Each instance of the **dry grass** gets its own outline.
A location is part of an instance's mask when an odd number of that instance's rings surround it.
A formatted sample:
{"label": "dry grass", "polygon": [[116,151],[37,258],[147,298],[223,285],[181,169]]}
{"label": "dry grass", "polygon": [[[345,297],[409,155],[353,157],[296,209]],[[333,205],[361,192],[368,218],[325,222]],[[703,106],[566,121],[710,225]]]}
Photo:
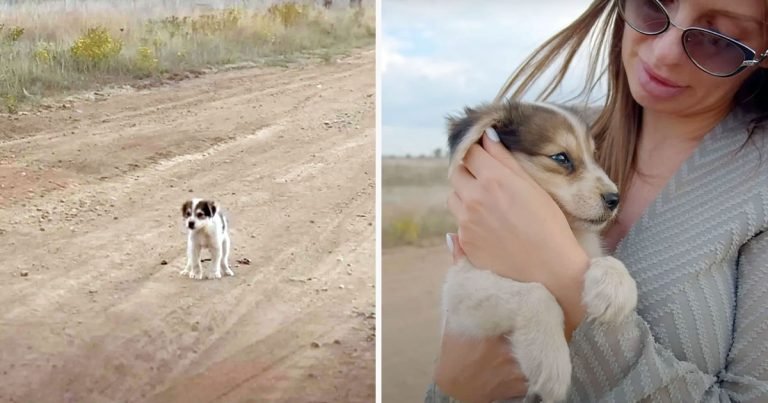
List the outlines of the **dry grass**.
{"label": "dry grass", "polygon": [[447,178],[447,163],[446,159],[426,158],[383,158],[382,163],[382,247],[387,248],[404,245],[424,246],[443,241],[445,233],[455,231],[456,225],[446,206],[446,202],[449,189]]}
{"label": "dry grass", "polygon": [[45,97],[138,79],[241,62],[251,62],[275,65],[309,57],[327,61],[354,48],[373,45],[375,37],[375,17],[373,8],[328,10],[294,3],[281,3],[259,8],[231,8],[162,16],[157,10],[143,16],[97,8],[69,12],[30,6],[0,10],[0,105],[12,113],[21,103],[36,101]]}

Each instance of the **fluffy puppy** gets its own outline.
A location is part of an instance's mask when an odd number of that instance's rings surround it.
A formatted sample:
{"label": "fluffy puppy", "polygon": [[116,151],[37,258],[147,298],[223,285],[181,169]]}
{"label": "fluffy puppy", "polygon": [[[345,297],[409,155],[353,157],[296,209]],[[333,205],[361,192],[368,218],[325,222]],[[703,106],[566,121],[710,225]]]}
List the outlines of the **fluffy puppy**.
{"label": "fluffy puppy", "polygon": [[195,198],[182,203],[181,211],[188,229],[187,252],[187,263],[184,270],[180,271],[180,275],[187,275],[191,278],[203,279],[204,275],[201,259],[201,252],[203,248],[208,248],[212,257],[212,263],[209,271],[205,274],[205,278],[220,279],[222,270],[229,276],[235,275],[228,264],[228,260],[230,245],[227,220],[214,201]]}
{"label": "fluffy puppy", "polygon": [[[449,144],[451,159],[449,170],[453,171],[462,161],[469,147],[478,141],[487,128],[494,129],[503,144],[532,178],[554,199],[564,213],[575,236],[591,258],[591,265],[585,276],[583,298],[588,320],[612,323],[621,320],[635,308],[637,299],[636,285],[623,264],[615,258],[605,256],[601,246],[600,231],[616,215],[619,199],[616,186],[594,160],[594,141],[588,134],[587,125],[569,110],[549,104],[532,104],[509,101],[503,103],[466,108],[462,116],[449,117]],[[564,334],[564,317],[560,305],[542,284],[517,282],[474,267],[465,259],[449,270],[443,288],[444,328],[461,335],[479,338],[507,334],[512,352],[529,382],[529,395],[537,395],[545,402],[559,401],[565,398],[569,387],[572,369],[568,347]]]}

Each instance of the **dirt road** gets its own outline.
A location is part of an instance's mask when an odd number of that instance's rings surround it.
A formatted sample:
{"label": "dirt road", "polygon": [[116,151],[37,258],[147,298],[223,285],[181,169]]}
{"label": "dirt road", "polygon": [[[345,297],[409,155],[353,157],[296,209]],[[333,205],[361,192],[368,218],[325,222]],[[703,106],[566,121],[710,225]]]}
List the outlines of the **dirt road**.
{"label": "dirt road", "polygon": [[[288,68],[262,68],[215,73],[157,88],[102,96],[61,109],[13,118],[0,118],[0,402],[164,402],[373,401],[375,395],[374,300],[375,101],[374,52],[368,48],[333,64]],[[191,196],[216,198],[229,215],[233,248],[230,261],[237,276],[200,281],[178,276],[185,263],[185,234],[181,219],[180,205]]]}
{"label": "dirt road", "polygon": [[382,401],[387,403],[406,402],[422,402],[433,375],[434,361],[439,350],[440,334],[440,291],[444,277],[451,263],[450,256],[444,244],[430,247],[404,247],[390,248],[382,250]]}

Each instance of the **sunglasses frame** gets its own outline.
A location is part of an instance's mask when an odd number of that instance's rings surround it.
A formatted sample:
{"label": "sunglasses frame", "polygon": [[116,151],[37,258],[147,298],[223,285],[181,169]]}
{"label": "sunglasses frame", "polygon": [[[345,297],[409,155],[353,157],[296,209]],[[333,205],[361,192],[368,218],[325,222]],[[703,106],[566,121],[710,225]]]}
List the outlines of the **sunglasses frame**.
{"label": "sunglasses frame", "polygon": [[[746,68],[757,65],[768,57],[768,49],[757,58],[758,52],[746,45],[734,39],[724,35],[718,32],[703,28],[695,27],[684,28],[677,25],[672,21],[670,15],[661,3],[657,0],[652,0],[659,8],[666,18],[664,27],[656,32],[648,32],[639,29],[627,20],[624,11],[624,2],[633,0],[617,0],[617,7],[620,15],[626,24],[639,33],[646,35],[653,36],[659,35],[667,31],[671,25],[682,31],[681,40],[684,51],[693,64],[701,70],[710,75],[724,78],[733,76],[741,72]],[[720,74],[708,70],[693,58],[686,46],[685,39],[690,32],[701,32],[716,36],[733,44],[743,52],[744,58],[741,64],[733,72]]]}

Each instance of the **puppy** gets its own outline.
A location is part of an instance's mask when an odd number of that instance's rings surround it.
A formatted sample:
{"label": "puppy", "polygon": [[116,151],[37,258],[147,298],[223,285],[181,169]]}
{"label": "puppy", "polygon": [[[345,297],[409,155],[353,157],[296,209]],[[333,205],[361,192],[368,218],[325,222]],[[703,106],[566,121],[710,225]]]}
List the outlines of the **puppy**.
{"label": "puppy", "polygon": [[[575,236],[592,259],[585,277],[583,299],[588,319],[610,324],[621,320],[635,308],[637,300],[636,284],[620,260],[604,255],[599,234],[609,221],[615,217],[619,200],[616,186],[594,160],[594,141],[588,133],[586,124],[573,113],[555,105],[508,102],[465,109],[463,116],[448,117],[451,173],[461,163],[469,147],[479,141],[486,128],[494,129],[503,144],[532,178],[554,199],[564,213]],[[568,347],[564,334],[564,317],[560,305],[542,284],[534,283],[520,283],[474,267],[465,259],[449,270],[443,288],[444,328],[461,335],[478,338],[506,334],[513,354],[529,382],[529,396],[537,395],[545,402],[564,400],[569,387],[572,369]]]}
{"label": "puppy", "polygon": [[235,275],[228,264],[230,242],[227,219],[221,212],[216,203],[212,201],[195,198],[187,201],[182,205],[181,210],[188,229],[187,256],[187,263],[185,269],[180,272],[181,275],[187,275],[191,278],[201,279],[204,277],[201,259],[201,248],[208,248],[212,257],[211,269],[205,274],[205,278],[220,279],[222,270],[229,276]]}

